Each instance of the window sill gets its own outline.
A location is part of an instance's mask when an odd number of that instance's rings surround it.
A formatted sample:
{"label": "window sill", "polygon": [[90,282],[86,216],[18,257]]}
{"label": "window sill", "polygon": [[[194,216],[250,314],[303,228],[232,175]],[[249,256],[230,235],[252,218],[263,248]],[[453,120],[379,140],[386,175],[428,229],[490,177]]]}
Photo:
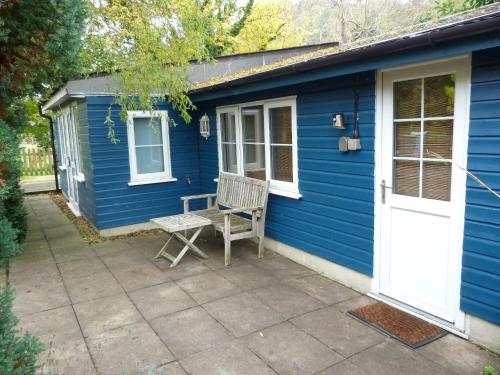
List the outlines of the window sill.
{"label": "window sill", "polygon": [[[301,199],[303,195],[296,191],[279,189],[274,187],[270,187],[270,191],[269,189],[270,194],[277,195],[294,199]],[[214,182],[218,183],[219,179],[218,178],[214,178]]]}
{"label": "window sill", "polygon": [[145,180],[147,179],[141,180],[130,181],[128,184],[130,186],[134,186],[152,184],[163,183],[172,182],[176,182],[177,180],[177,178],[170,177],[158,179],[153,179]]}

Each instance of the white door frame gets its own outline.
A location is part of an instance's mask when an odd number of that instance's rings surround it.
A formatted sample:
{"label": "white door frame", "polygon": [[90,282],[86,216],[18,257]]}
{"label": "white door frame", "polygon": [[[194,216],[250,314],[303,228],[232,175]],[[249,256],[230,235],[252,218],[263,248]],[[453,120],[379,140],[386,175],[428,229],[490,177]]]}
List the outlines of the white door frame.
{"label": "white door frame", "polygon": [[61,110],[59,125],[60,126],[59,133],[62,137],[61,141],[64,142],[63,166],[67,176],[68,198],[68,206],[74,214],[76,216],[82,216],[79,207],[79,199],[78,184],[81,180],[80,173],[80,157],[78,137],[78,132],[73,105],[72,103]]}
{"label": "white door frame", "polygon": [[471,54],[456,57],[429,61],[377,71],[376,82],[375,150],[375,171],[374,188],[375,200],[374,223],[374,274],[371,287],[371,295],[377,299],[381,299],[403,310],[447,329],[460,333],[465,331],[465,313],[460,310],[460,294],[463,248],[463,235],[465,208],[466,183],[467,177],[465,171],[454,177],[453,183],[459,187],[455,193],[459,195],[456,201],[460,203],[453,210],[454,242],[450,245],[457,250],[454,263],[450,268],[458,274],[454,302],[456,312],[453,327],[421,311],[409,308],[392,300],[389,301],[379,294],[381,278],[380,272],[381,262],[381,250],[382,230],[381,219],[382,207],[381,196],[382,164],[383,156],[382,147],[383,103],[383,74],[387,72],[421,67],[425,70],[432,67],[432,65],[446,62],[458,64],[463,64],[465,71],[465,95],[466,104],[461,115],[465,116],[464,123],[463,137],[453,147],[462,150],[461,158],[454,160],[466,169],[468,140],[471,74]]}

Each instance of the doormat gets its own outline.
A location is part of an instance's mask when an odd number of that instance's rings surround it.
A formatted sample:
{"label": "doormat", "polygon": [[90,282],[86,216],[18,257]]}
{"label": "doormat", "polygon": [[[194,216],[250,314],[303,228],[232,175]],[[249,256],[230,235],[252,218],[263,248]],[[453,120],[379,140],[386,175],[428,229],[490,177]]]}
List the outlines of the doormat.
{"label": "doormat", "polygon": [[448,332],[443,329],[382,302],[377,302],[372,304],[364,306],[348,312],[351,315],[410,347],[415,349],[425,345],[446,335]]}

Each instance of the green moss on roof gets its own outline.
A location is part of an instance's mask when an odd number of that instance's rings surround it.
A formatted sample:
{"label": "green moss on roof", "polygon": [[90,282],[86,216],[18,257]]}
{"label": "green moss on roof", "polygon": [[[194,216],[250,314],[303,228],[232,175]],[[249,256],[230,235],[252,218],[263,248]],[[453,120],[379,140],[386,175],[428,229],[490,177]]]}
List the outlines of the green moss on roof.
{"label": "green moss on roof", "polygon": [[500,2],[490,5],[428,22],[417,24],[391,32],[378,35],[373,37],[362,39],[352,43],[321,49],[295,56],[266,65],[256,67],[194,84],[190,89],[193,91],[216,86],[239,79],[282,68],[295,65],[316,59],[318,59],[359,49],[367,49],[381,44],[399,39],[406,39],[434,30],[451,27],[455,24],[491,14],[496,13],[500,11]]}

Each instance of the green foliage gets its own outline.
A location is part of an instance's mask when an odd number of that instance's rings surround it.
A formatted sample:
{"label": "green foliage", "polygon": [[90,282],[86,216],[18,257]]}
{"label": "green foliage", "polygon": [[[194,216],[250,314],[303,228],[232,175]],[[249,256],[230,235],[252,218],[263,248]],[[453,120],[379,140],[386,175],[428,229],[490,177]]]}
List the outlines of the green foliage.
{"label": "green foliage", "polygon": [[484,367],[484,368],[480,373],[480,375],[497,375],[496,371],[494,367],[490,365],[488,365]]}
{"label": "green foliage", "polygon": [[18,231],[14,228],[12,224],[9,220],[5,218],[0,218],[0,268],[7,268],[9,260],[17,255],[21,251],[21,247],[17,241]]}
{"label": "green foliage", "polygon": [[26,125],[23,130],[23,137],[32,137],[36,142],[38,146],[44,149],[49,149],[51,146],[50,132],[49,127],[49,123],[47,119],[40,116],[38,109],[38,102],[34,99],[30,98],[26,98],[21,101],[24,107],[26,114]]}
{"label": "green foliage", "polygon": [[[117,93],[116,103],[122,107],[122,118],[127,110],[139,109],[147,111],[154,110],[157,104],[166,97],[187,124],[191,119],[190,112],[195,108],[187,95],[189,86],[187,70],[191,61],[211,61],[214,55],[228,49],[232,42],[231,32],[238,33],[251,9],[251,5],[240,9],[233,0],[130,0],[100,2],[87,0],[88,17],[83,50],[81,56],[84,74],[90,75],[94,72],[112,72],[115,84],[110,88]],[[108,115],[107,123],[111,135],[113,122]]]}
{"label": "green foliage", "polygon": [[[0,292],[0,374],[5,375],[34,375],[37,369],[36,356],[44,349],[38,339],[26,333],[21,336],[17,326],[18,322],[16,318],[12,313],[13,291],[9,287]],[[0,229],[2,224],[0,220]]]}
{"label": "green foliage", "polygon": [[461,3],[453,0],[437,0],[436,3],[436,9],[439,16],[441,17],[473,9],[478,8],[485,5],[492,4],[498,2],[498,0],[463,0]]}

